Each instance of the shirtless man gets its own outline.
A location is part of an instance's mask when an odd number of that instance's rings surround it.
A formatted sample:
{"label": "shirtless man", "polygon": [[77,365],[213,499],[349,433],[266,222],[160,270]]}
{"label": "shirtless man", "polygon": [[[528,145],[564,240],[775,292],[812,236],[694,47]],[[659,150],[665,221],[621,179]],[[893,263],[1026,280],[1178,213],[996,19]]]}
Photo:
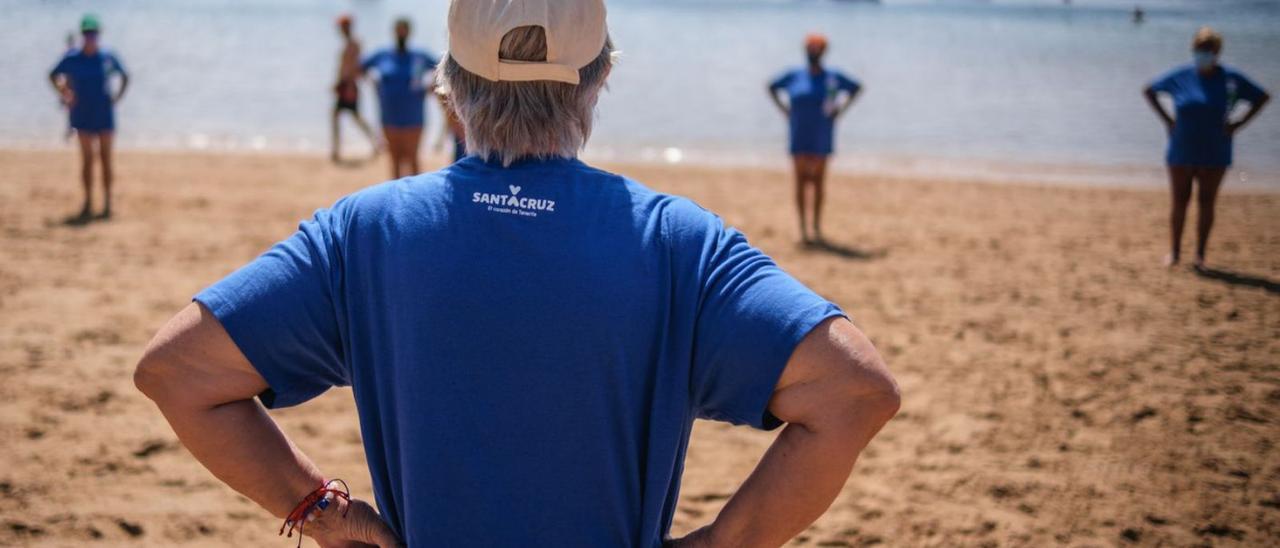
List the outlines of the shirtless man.
{"label": "shirtless man", "polygon": [[339,117],[343,111],[349,111],[360,129],[364,132],[374,146],[375,156],[378,151],[378,144],[371,129],[359,113],[359,88],[357,83],[360,73],[360,43],[352,35],[352,16],[345,14],[338,18],[337,23],[344,40],[344,45],[339,61],[339,68],[335,87],[336,101],[331,120],[332,134],[332,147],[331,158],[336,164],[340,159],[340,138]]}

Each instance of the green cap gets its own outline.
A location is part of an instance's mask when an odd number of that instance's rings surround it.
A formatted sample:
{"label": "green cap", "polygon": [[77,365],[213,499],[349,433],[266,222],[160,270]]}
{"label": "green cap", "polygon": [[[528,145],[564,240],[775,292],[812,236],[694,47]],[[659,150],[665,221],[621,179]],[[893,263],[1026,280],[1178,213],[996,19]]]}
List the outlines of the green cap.
{"label": "green cap", "polygon": [[86,14],[81,18],[80,27],[81,32],[95,32],[100,30],[100,25],[97,16],[93,14]]}

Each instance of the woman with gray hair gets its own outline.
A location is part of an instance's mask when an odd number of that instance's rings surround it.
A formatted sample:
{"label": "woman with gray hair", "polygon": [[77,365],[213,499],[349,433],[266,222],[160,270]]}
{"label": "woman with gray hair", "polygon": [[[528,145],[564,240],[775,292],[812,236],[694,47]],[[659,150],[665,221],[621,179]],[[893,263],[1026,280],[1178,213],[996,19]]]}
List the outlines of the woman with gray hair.
{"label": "woman with gray hair", "polygon": [[[613,46],[606,34],[603,48],[577,71],[562,70],[553,75],[561,80],[544,80],[530,67],[540,67],[534,63],[546,61],[548,43],[545,30],[538,26],[516,27],[502,37],[499,56],[519,63],[489,63],[484,60],[474,60],[475,72],[464,69],[458,58],[485,55],[466,47],[458,48],[451,40],[451,52],[446,55],[437,73],[438,85],[448,91],[448,103],[464,125],[467,151],[482,158],[495,159],[507,167],[520,158],[576,157],[590,136],[597,99],[613,63]],[[566,69],[563,65],[548,65]]]}
{"label": "woman with gray hair", "polygon": [[[377,185],[342,199],[264,255],[204,291],[156,336],[136,369],[136,383],[159,406],[186,447],[220,479],[328,547],[359,541],[385,546],[778,546],[813,522],[840,492],[860,451],[899,408],[898,388],[874,347],[838,307],[797,282],[719,218],[685,199],[663,194],[575,159],[591,131],[593,109],[613,62],[601,0],[455,0],[450,11],[450,53],[440,70],[466,134],[469,156],[439,171]],[[787,424],[759,465],[711,524],[682,539],[669,539],[692,422],[696,417],[771,429]],[[293,445],[262,408],[298,405],[339,384],[352,386],[378,510],[353,495]]]}

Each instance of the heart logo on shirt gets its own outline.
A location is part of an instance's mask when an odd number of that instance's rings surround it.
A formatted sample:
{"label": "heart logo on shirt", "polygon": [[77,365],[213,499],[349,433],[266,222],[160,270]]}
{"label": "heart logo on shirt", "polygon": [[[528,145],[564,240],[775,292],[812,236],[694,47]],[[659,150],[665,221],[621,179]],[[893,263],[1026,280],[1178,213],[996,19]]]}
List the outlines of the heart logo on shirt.
{"label": "heart logo on shirt", "polygon": [[512,195],[518,195],[522,188],[521,186],[509,185],[509,189]]}

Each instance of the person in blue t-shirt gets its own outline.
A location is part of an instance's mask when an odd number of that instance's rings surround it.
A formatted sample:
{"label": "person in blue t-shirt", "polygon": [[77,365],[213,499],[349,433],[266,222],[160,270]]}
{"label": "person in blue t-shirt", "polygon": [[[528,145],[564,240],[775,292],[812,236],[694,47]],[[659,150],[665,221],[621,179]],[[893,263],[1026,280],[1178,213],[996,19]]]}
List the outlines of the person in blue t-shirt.
{"label": "person in blue t-shirt", "polygon": [[[49,80],[68,108],[70,124],[78,136],[82,162],[81,177],[84,196],[82,209],[75,220],[84,222],[92,217],[92,186],[95,155],[101,159],[104,202],[101,218],[110,218],[112,211],[112,144],[115,127],[114,104],[120,101],[128,86],[128,75],[118,57],[99,45],[100,23],[96,16],[88,14],[81,19],[82,46],[65,53],[49,74]],[[113,92],[111,82],[113,76],[120,78],[119,88]]]}
{"label": "person in blue t-shirt", "polygon": [[401,17],[394,22],[395,46],[377,51],[361,62],[362,71],[375,75],[380,106],[381,122],[390,155],[392,177],[396,178],[419,173],[418,151],[425,119],[425,102],[430,86],[430,75],[437,65],[437,58],[425,51],[409,48],[408,41],[411,31],[410,20]]}
{"label": "person in blue t-shirt", "polygon": [[[450,48],[439,75],[467,132],[468,156],[442,170],[369,187],[316,212],[298,231],[203,292],[156,335],[136,368],[135,383],[160,409],[191,454],[228,485],[326,546],[348,545],[621,547],[781,545],[816,520],[840,493],[860,452],[899,408],[899,390],[876,350],[837,306],[804,286],[717,216],[687,199],[656,192],[635,181],[589,166],[576,158],[590,132],[598,96],[614,63],[601,0],[454,1],[449,18]],[[698,417],[769,430],[787,424],[753,472],[710,524],[681,539],[669,538],[693,422]],[[335,386],[352,386],[377,510],[307,458],[263,409],[299,405]]]}
{"label": "person in blue t-shirt", "polygon": [[[833,151],[835,121],[851,106],[861,89],[860,83],[840,72],[823,66],[822,61],[828,46],[827,38],[819,34],[809,34],[804,44],[809,63],[804,67],[787,70],[768,85],[769,93],[775,104],[789,119],[790,152],[793,159],[796,184],[795,193],[800,222],[802,242],[806,244],[823,244],[820,221],[824,194],[825,173],[829,158]],[[811,188],[813,207],[807,208],[806,193]],[[806,220],[812,218],[812,239]],[[779,94],[785,94],[787,99],[785,103]]]}
{"label": "person in blue t-shirt", "polygon": [[[1179,263],[1184,222],[1194,183],[1198,183],[1198,211],[1196,256],[1193,264],[1197,269],[1204,268],[1208,240],[1213,223],[1216,198],[1226,171],[1232,162],[1233,136],[1259,112],[1270,96],[1259,86],[1243,74],[1218,62],[1222,46],[1222,37],[1210,27],[1202,27],[1196,34],[1192,43],[1193,63],[1175,68],[1153,81],[1145,90],[1147,100],[1166,126],[1169,136],[1166,157],[1172,194],[1171,226],[1171,247],[1165,263],[1171,267]],[[1249,109],[1237,120],[1231,121],[1232,113],[1238,101],[1249,103]],[[1159,93],[1171,96],[1175,112],[1171,116],[1158,100]]]}

